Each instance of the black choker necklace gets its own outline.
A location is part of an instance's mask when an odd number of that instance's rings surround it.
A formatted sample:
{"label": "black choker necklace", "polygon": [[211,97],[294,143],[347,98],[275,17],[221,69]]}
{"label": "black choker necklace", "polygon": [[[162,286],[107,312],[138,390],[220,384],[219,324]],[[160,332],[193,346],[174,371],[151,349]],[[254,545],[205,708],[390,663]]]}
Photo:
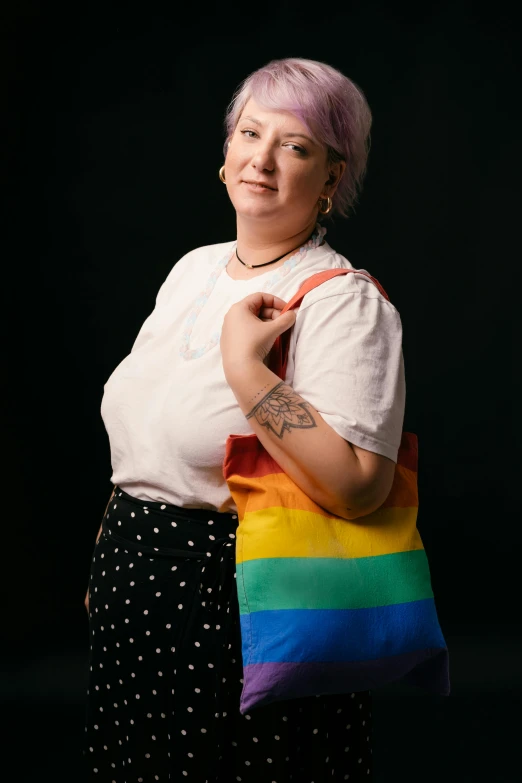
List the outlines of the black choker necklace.
{"label": "black choker necklace", "polygon": [[245,266],[250,269],[254,269],[268,265],[272,264],[282,259],[282,258],[290,253],[292,253],[311,239],[315,231],[315,228],[311,235],[303,242],[292,250],[291,251],[287,251],[280,256],[273,260],[259,265],[253,266],[244,262],[239,256],[237,252],[237,247],[235,252],[237,259]]}

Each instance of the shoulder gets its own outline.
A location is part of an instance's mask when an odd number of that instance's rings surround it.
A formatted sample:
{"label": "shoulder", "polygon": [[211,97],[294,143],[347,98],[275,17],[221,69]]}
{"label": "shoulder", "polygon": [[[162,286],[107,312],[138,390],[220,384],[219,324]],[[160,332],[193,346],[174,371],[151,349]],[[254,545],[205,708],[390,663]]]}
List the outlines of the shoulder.
{"label": "shoulder", "polygon": [[385,295],[383,285],[377,280],[383,290],[381,291],[378,286],[371,278],[376,279],[366,268],[354,268],[348,260],[342,255],[333,251],[329,258],[328,269],[340,269],[347,270],[345,274],[340,274],[314,288],[304,296],[298,311],[303,312],[313,305],[321,302],[332,305],[326,301],[334,297],[340,297],[345,300],[346,306],[351,302],[359,308],[366,308],[371,310],[383,309],[400,318],[398,311]]}
{"label": "shoulder", "polygon": [[167,292],[174,286],[178,286],[181,279],[185,279],[195,277],[201,280],[201,275],[208,274],[212,267],[218,264],[220,260],[226,258],[231,251],[234,245],[234,241],[230,241],[222,243],[211,244],[195,248],[182,255],[175,263],[168,274],[161,287],[160,291],[163,295]]}

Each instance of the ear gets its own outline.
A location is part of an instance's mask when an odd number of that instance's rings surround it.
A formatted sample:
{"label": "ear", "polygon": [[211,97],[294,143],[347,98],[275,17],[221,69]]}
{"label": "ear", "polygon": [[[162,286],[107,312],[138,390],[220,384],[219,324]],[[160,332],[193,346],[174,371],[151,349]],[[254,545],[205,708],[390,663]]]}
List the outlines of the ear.
{"label": "ear", "polygon": [[326,181],[324,190],[325,194],[331,197],[333,196],[342,177],[346,168],[346,162],[342,160],[330,165],[329,170],[329,176],[327,181]]}

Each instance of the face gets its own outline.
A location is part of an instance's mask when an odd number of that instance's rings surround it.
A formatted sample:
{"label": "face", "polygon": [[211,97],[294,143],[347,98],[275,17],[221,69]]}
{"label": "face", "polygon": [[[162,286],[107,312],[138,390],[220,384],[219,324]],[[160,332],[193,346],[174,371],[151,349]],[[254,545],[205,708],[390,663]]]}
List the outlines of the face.
{"label": "face", "polygon": [[332,196],[345,164],[328,166],[326,149],[314,142],[305,126],[292,113],[262,108],[251,98],[245,105],[229,144],[225,164],[226,185],[231,200],[239,217],[243,219],[289,221],[297,227],[305,225],[316,219],[319,197],[328,195]]}

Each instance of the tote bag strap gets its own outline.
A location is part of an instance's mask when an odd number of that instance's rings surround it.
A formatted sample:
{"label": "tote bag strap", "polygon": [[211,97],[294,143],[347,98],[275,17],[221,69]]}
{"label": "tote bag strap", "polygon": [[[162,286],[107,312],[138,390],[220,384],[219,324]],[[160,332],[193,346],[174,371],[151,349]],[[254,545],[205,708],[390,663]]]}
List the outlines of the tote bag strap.
{"label": "tote bag strap", "polygon": [[[338,269],[324,270],[313,275],[304,282],[296,293],[282,310],[281,314],[300,305],[304,296],[312,290],[328,280],[334,277],[345,274],[354,273],[362,274],[370,279],[376,286],[384,297],[389,301],[388,295],[377,279],[365,272],[355,269]],[[277,337],[268,357],[268,367],[284,381],[287,365],[291,330],[289,329],[281,335]]]}

